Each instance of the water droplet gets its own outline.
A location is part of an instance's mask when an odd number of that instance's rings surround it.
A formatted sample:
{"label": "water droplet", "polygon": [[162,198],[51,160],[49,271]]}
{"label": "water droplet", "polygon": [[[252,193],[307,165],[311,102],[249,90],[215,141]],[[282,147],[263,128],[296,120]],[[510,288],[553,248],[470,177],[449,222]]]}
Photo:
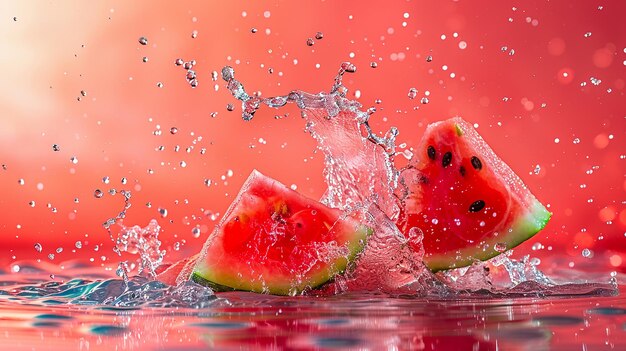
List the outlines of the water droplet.
{"label": "water droplet", "polygon": [[197,30],[193,30],[191,34],[191,38],[194,39],[197,37],[198,33],[198,31]]}
{"label": "water droplet", "polygon": [[173,135],[177,133],[178,131],[177,127],[171,127],[170,129],[170,133]]}
{"label": "water droplet", "polygon": [[410,88],[408,94],[408,96],[410,99],[414,99],[417,95],[417,91],[418,92],[416,88]]}
{"label": "water droplet", "polygon": [[142,62],[146,63],[146,61],[147,63],[149,59],[147,59],[149,58],[144,56],[142,59]]}
{"label": "water droplet", "polygon": [[123,177],[122,179],[121,177],[121,184],[125,185],[126,183],[127,185],[127,178]]}
{"label": "water droplet", "polygon": [[429,103],[429,99],[426,97],[424,97],[419,101],[423,104],[427,104]]}
{"label": "water droplet", "polygon": [[314,40],[312,38],[308,38],[306,41],[306,45],[309,46],[313,46],[314,44]]}
{"label": "water droplet", "polygon": [[76,156],[72,156],[70,159],[71,163],[73,164],[77,164],[78,162],[78,158]]}
{"label": "water droplet", "polygon": [[534,169],[533,172],[536,176],[537,175],[540,173],[541,169],[540,165],[538,164],[537,164]]}
{"label": "water droplet", "polygon": [[157,85],[157,87],[162,88],[163,87],[163,83],[162,82],[158,82]]}
{"label": "water droplet", "polygon": [[145,37],[143,36],[138,39],[140,40],[138,40],[141,45],[147,45],[148,43],[148,39]]}
{"label": "water droplet", "polygon": [[168,210],[164,208],[158,208],[158,211],[159,213],[162,218],[166,218],[168,214]]}
{"label": "water droplet", "polygon": [[29,204],[31,207],[35,207],[36,204],[35,201],[30,201]]}
{"label": "water droplet", "polygon": [[229,103],[229,104],[226,105],[226,109],[229,111],[233,111],[234,109],[234,105]]}
{"label": "water droplet", "polygon": [[176,66],[180,66],[183,65],[184,61],[183,59],[179,58],[175,60],[175,64]]}
{"label": "water droplet", "polygon": [[34,246],[35,250],[40,253],[42,252],[42,245],[40,243],[36,243]]}
{"label": "water droplet", "polygon": [[317,32],[315,35],[315,39],[321,40],[322,38],[323,40],[324,34],[321,32]]}
{"label": "water droplet", "polygon": [[582,250],[582,256],[586,258],[590,258],[593,257],[593,253],[590,249],[586,248]]}
{"label": "water droplet", "polygon": [[584,35],[585,38],[589,38],[592,34],[592,32],[586,32]]}
{"label": "water droplet", "polygon": [[50,255],[49,253],[47,257],[51,260],[54,260],[55,256],[54,254],[50,253]]}
{"label": "water droplet", "polygon": [[192,88],[196,88],[198,86],[198,82],[197,79],[193,79],[189,81],[189,83]]}
{"label": "water droplet", "polygon": [[56,152],[60,151],[60,146],[57,144],[53,144],[52,146],[52,150]]}
{"label": "water droplet", "polygon": [[18,179],[18,184],[20,185],[24,185],[25,183],[24,179]]}
{"label": "water droplet", "polygon": [[59,253],[63,252],[63,248],[61,247],[57,248],[55,251],[57,252],[55,253]]}
{"label": "water droplet", "polygon": [[80,241],[76,241],[75,246],[76,248],[81,249],[82,247],[82,242]]}
{"label": "water droplet", "polygon": [[102,182],[105,184],[109,184],[110,182],[110,178],[107,176],[106,176],[102,178]]}
{"label": "water droplet", "polygon": [[96,189],[94,192],[94,197],[98,198],[102,198],[104,193],[99,189]]}
{"label": "water droplet", "polygon": [[427,62],[432,62],[433,58],[431,55],[428,55],[426,59]]}
{"label": "water droplet", "polygon": [[196,226],[197,227],[192,228],[192,236],[195,238],[199,238],[199,237],[201,233],[200,227]]}
{"label": "water droplet", "polygon": [[593,77],[592,78],[591,76],[590,81],[594,86],[599,86],[602,81],[600,79]]}
{"label": "water droplet", "polygon": [[507,245],[504,243],[497,243],[496,245],[495,243],[494,249],[498,252],[502,253],[506,251],[507,249]]}

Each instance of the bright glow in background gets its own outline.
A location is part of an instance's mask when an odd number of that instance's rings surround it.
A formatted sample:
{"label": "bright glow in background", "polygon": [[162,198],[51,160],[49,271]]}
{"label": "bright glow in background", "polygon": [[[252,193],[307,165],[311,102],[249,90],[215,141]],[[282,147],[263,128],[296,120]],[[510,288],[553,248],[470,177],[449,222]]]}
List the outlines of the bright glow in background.
{"label": "bright glow in background", "polygon": [[[207,218],[208,211],[222,214],[253,167],[317,199],[323,192],[322,161],[296,110],[261,109],[250,123],[240,120],[240,108],[220,81],[211,81],[211,72],[230,64],[249,91],[261,91],[263,95],[284,94],[293,89],[315,92],[329,89],[341,61],[355,62],[359,71],[346,77],[345,83],[365,107],[377,106],[372,125],[382,133],[392,126],[400,128],[399,144],[416,145],[427,123],[458,115],[478,125],[478,131],[555,215],[547,228],[515,252],[546,258],[563,255],[562,268],[570,261],[624,270],[626,263],[626,131],[624,90],[626,67],[626,34],[623,23],[625,2],[532,1],[399,1],[395,2],[285,1],[258,2],[194,1],[155,4],[151,1],[50,2],[30,1],[0,2],[0,162],[7,167],[0,170],[0,262],[37,258],[55,263],[74,259],[114,266],[118,261],[102,223],[122,210],[123,197],[108,195],[109,189],[132,190],[132,205],[125,223],[145,226],[152,217],[159,220],[169,261],[198,251],[215,223]],[[199,87],[193,90],[185,80],[185,70],[173,64],[175,59],[196,60]],[[311,47],[305,43],[318,32],[324,33]],[[200,239],[191,235],[196,224],[202,229]],[[582,259],[581,252],[590,248],[593,258]],[[415,99],[407,97],[410,87],[419,90]],[[157,208],[167,208],[168,216],[161,219]],[[94,198],[96,188],[106,192],[102,198]],[[142,35],[149,39],[144,47],[137,41]],[[236,111],[227,112],[226,104],[233,103]],[[36,242],[44,247],[40,254],[33,247]],[[419,103],[428,91],[429,104]],[[539,242],[545,249],[531,250]]]}

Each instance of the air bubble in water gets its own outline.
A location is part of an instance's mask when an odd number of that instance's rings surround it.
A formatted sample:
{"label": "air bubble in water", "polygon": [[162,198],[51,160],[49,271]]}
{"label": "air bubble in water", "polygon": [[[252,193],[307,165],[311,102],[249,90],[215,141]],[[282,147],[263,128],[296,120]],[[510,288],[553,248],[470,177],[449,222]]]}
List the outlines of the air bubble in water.
{"label": "air bubble in water", "polygon": [[98,198],[102,198],[104,193],[100,189],[96,189],[94,192],[94,197]]}
{"label": "air bubble in water", "polygon": [[76,248],[81,249],[82,247],[82,242],[80,241],[76,241],[75,246]]}
{"label": "air bubble in water", "polygon": [[590,249],[586,248],[582,250],[582,256],[586,258],[591,258],[593,255],[593,253]]}
{"label": "air bubble in water", "polygon": [[143,36],[138,39],[140,40],[138,40],[141,45],[147,45],[148,43],[148,39],[145,37]]}
{"label": "air bubble in water", "polygon": [[166,218],[168,214],[168,210],[164,208],[158,208],[158,211],[159,213],[162,218]]}
{"label": "air bubble in water", "polygon": [[40,253],[42,252],[42,245],[40,243],[36,243],[34,246],[35,250]]}

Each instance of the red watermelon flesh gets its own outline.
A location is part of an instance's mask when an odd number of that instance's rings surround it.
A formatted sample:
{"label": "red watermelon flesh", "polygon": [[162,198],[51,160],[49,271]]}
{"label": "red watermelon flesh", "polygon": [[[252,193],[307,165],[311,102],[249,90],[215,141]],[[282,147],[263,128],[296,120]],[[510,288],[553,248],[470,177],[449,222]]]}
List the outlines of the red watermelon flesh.
{"label": "red watermelon flesh", "polygon": [[477,260],[486,260],[518,245],[534,235],[546,225],[552,214],[534,197],[521,180],[491,149],[472,126],[461,118],[454,118],[429,125],[419,146],[416,150],[416,158],[402,171],[401,176],[405,185],[405,192],[399,196],[403,199],[403,210],[397,225],[407,237],[411,228],[416,227],[423,231],[424,261],[432,271],[466,266]]}
{"label": "red watermelon flesh", "polygon": [[220,290],[243,290],[281,295],[298,294],[308,289],[317,287],[332,279],[336,274],[343,272],[363,249],[371,230],[352,217],[301,195],[275,180],[265,176],[257,171],[253,171],[226,213],[205,244],[191,275],[193,280]]}

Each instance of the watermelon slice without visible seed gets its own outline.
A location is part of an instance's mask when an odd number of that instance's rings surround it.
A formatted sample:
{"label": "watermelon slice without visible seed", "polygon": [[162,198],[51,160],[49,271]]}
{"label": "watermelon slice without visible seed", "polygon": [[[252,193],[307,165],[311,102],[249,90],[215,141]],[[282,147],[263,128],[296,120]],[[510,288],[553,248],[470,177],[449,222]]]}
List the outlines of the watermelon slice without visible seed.
{"label": "watermelon slice without visible seed", "polygon": [[460,118],[454,118],[429,125],[421,142],[416,151],[416,159],[401,173],[405,192],[399,195],[403,200],[403,210],[398,222],[399,229],[408,237],[416,233],[410,229],[416,227],[422,230],[426,265],[433,271],[466,266],[477,260],[486,260],[516,246],[533,236],[547,224],[551,214],[531,193],[516,174],[490,148],[471,125]]}
{"label": "watermelon slice without visible seed", "polygon": [[335,275],[344,271],[363,249],[372,230],[362,225],[353,217],[347,216],[342,212],[305,197],[257,171],[253,171],[226,213],[205,244],[194,266],[191,278],[198,283],[206,285],[218,290],[243,290],[281,295],[298,294],[308,289],[317,287],[332,279]]}

